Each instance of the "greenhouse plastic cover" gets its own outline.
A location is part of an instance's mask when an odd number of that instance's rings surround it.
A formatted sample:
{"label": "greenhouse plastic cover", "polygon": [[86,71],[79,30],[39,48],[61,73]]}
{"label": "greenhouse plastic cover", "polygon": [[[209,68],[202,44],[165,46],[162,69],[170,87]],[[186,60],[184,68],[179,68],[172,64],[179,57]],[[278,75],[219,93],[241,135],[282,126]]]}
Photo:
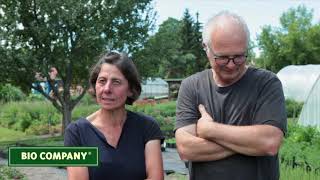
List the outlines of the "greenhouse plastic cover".
{"label": "greenhouse plastic cover", "polygon": [[309,64],[311,65],[293,65],[287,66],[280,70],[277,74],[277,75],[280,80],[282,84],[285,97],[288,98],[293,99],[297,101],[304,102],[307,98],[318,77],[320,76],[320,65],[313,65]]}
{"label": "greenhouse plastic cover", "polygon": [[299,124],[307,126],[311,125],[312,126],[318,126],[320,129],[320,75],[312,88],[310,93],[303,106],[302,110],[300,114],[299,120]]}
{"label": "greenhouse plastic cover", "polygon": [[168,83],[164,80],[160,78],[148,78],[144,80],[142,84],[142,91],[140,97],[141,98],[152,96],[168,96],[169,88]]}

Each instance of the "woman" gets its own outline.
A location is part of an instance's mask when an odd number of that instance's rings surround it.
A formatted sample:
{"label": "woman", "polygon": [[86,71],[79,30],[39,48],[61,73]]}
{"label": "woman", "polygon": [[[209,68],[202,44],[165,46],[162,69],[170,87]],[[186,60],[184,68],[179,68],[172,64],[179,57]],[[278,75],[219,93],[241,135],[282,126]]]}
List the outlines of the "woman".
{"label": "woman", "polygon": [[112,180],[137,180],[150,179],[154,180],[163,179],[163,168],[160,144],[164,138],[157,123],[152,118],[126,110],[125,104],[131,105],[139,96],[141,92],[141,87],[136,68],[132,61],[123,53],[118,53],[112,52],[103,56],[93,68],[90,74],[90,92],[96,99],[101,108],[97,111],[86,118],[81,118],[68,126],[65,132],[65,146],[98,146],[100,155],[99,167],[68,167],[68,180],[86,180],[90,179],[95,180],[103,179]]}

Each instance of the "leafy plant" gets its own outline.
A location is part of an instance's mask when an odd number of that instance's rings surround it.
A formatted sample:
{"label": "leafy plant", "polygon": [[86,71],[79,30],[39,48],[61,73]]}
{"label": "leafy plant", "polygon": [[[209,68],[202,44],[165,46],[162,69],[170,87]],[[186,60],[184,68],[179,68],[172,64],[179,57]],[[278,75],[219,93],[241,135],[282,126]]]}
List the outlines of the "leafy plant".
{"label": "leafy plant", "polygon": [[3,103],[14,101],[20,101],[24,99],[25,98],[25,94],[18,88],[10,84],[6,84],[2,86],[0,86],[0,102],[5,102]]}
{"label": "leafy plant", "polygon": [[289,167],[294,168],[301,168],[307,171],[313,172],[314,173],[320,169],[320,158],[319,154],[320,150],[320,132],[314,127],[304,127],[297,124],[289,120],[288,128],[288,132],[282,146],[280,150],[280,157],[281,163]]}
{"label": "leafy plant", "polygon": [[35,94],[31,93],[26,97],[26,100],[31,102],[38,101],[44,101],[45,99],[45,97],[39,94]]}
{"label": "leafy plant", "polygon": [[[18,130],[24,132],[28,130],[28,135],[33,133],[38,134],[42,134],[45,132],[42,127],[50,125],[50,126],[54,126],[61,123],[61,115],[46,101],[36,101],[32,102],[28,101],[24,101],[22,102],[15,102],[4,104],[0,110],[0,126],[15,130]],[[40,131],[41,128],[41,133],[35,131],[39,130]],[[40,125],[38,129],[37,125]],[[32,130],[27,129],[31,128]]]}
{"label": "leafy plant", "polygon": [[298,102],[294,100],[290,99],[286,99],[286,105],[287,117],[294,118],[298,117],[301,111],[303,106],[303,102]]}

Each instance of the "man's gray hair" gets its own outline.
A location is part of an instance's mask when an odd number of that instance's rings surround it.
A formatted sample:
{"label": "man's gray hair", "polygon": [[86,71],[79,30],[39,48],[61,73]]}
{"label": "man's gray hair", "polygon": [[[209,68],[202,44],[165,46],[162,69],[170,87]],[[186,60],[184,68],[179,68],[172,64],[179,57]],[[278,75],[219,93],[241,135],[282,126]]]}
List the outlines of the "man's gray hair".
{"label": "man's gray hair", "polygon": [[211,41],[210,34],[219,26],[223,26],[223,25],[219,19],[219,18],[223,17],[227,17],[232,19],[233,20],[242,27],[247,37],[247,46],[249,45],[250,39],[250,33],[247,25],[243,18],[235,14],[228,11],[222,11],[217,14],[209,19],[205,25],[203,29],[202,36],[203,42],[206,46],[210,45]]}

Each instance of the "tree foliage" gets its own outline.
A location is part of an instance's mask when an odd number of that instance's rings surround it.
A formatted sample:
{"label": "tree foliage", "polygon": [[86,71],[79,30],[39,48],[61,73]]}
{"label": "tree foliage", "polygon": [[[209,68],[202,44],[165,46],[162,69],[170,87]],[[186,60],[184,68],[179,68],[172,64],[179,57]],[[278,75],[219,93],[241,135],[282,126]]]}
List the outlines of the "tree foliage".
{"label": "tree foliage", "polygon": [[263,27],[262,32],[258,38],[258,42],[259,46],[262,51],[261,56],[258,61],[259,66],[262,66],[272,71],[277,72],[282,68],[288,65],[316,64],[320,63],[319,54],[319,50],[320,46],[318,39],[320,39],[320,33],[319,28],[320,24],[312,25],[313,11],[308,9],[304,6],[299,6],[296,8],[291,8],[280,17],[280,21],[281,27],[275,27],[267,26]]}
{"label": "tree foliage", "polygon": [[186,9],[182,20],[183,25],[181,30],[182,44],[182,52],[184,52],[184,54],[189,54],[189,56],[194,56],[194,58],[189,61],[186,65],[187,69],[187,73],[190,74],[201,71],[203,70],[207,63],[205,51],[203,51],[202,40],[202,27],[200,22],[199,21],[199,13],[196,13],[196,20],[194,20],[190,14],[188,9]]}
{"label": "tree foliage", "polygon": [[160,25],[157,33],[149,38],[145,45],[143,49],[135,54],[134,55],[134,60],[138,67],[141,76],[146,77],[166,77],[171,72],[167,68],[174,65],[174,60],[178,58],[180,53],[179,50],[181,46],[181,41],[177,32],[177,29],[180,29],[181,25],[180,21],[173,18],[169,18],[169,19],[165,21]]}
{"label": "tree foliage", "polygon": [[179,20],[173,18],[169,18],[161,24],[157,32],[149,38],[143,49],[134,55],[134,59],[138,66],[140,74],[144,77],[152,77],[175,78],[182,78],[204,69],[207,62],[201,43],[201,25],[198,20],[198,12],[197,15],[197,21],[194,20],[186,8],[183,18]]}
{"label": "tree foliage", "polygon": [[[99,0],[58,0],[54,1],[46,0],[28,0],[24,1],[12,0],[2,0],[0,3],[0,53],[1,73],[3,73],[0,80],[20,86],[24,91],[28,91],[32,88],[37,90],[48,99],[63,115],[63,129],[71,121],[71,112],[75,106],[84,95],[85,91],[76,98],[72,98],[70,92],[70,88],[75,85],[80,84],[87,90],[88,70],[96,60],[96,57],[105,50],[114,49],[133,53],[138,50],[145,41],[149,31],[154,26],[154,15],[153,8],[149,0],[142,0],[138,1],[128,0],[111,1]],[[54,92],[54,96],[50,96],[43,91],[39,85],[32,83],[38,81],[35,77],[35,73],[41,73],[48,81]],[[56,67],[59,73],[59,77],[62,81],[63,91],[58,91],[48,74],[50,67]]]}

